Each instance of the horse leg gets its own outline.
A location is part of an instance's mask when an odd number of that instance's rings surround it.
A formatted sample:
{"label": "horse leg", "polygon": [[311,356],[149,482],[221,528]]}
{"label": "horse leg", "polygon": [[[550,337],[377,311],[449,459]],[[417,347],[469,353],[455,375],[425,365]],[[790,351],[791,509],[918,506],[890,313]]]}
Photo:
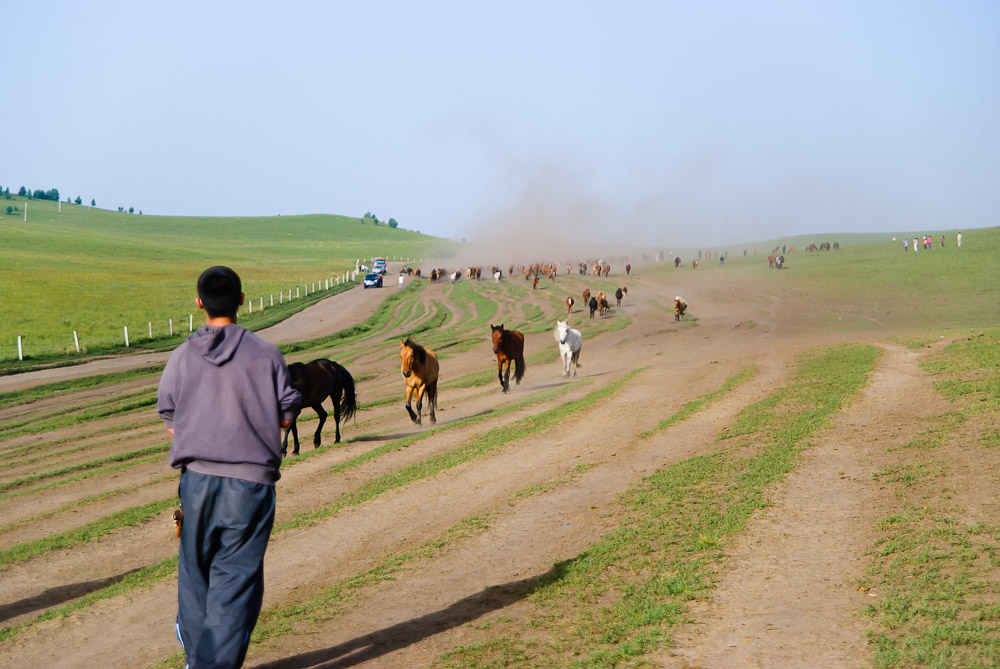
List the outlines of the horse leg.
{"label": "horse leg", "polygon": [[422,403],[424,394],[425,386],[422,385],[417,388],[415,392],[417,401],[416,400],[417,418],[416,423],[422,425]]}
{"label": "horse leg", "polygon": [[340,443],[341,439],[341,435],[339,430],[340,412],[340,402],[334,402],[334,409],[335,427],[336,425],[335,432],[336,437],[335,439],[335,443]]}
{"label": "horse leg", "polygon": [[316,404],[313,408],[316,412],[319,418],[319,422],[314,435],[314,448],[321,446],[321,431],[327,417],[327,413],[321,404]]}
{"label": "horse leg", "polygon": [[432,424],[436,423],[435,406],[437,389],[436,388],[437,381],[435,380],[431,388],[429,389],[425,388],[425,393],[428,397],[428,401],[430,416],[430,421]]}
{"label": "horse leg", "polygon": [[506,389],[503,376],[503,361],[498,357],[497,361],[498,365],[498,378],[504,393]]}
{"label": "horse leg", "polygon": [[406,394],[406,402],[405,407],[411,419],[414,423],[420,424],[420,420],[418,415],[414,413],[411,407],[411,397],[413,392],[413,388],[407,385]]}
{"label": "horse leg", "polygon": [[505,372],[501,381],[504,394],[507,393],[509,389],[509,380],[511,360],[507,359]]}
{"label": "horse leg", "polygon": [[291,423],[284,431],[284,436],[282,444],[282,455],[287,454],[287,448],[288,438],[293,426],[295,425],[295,419],[293,419]]}
{"label": "horse leg", "polygon": [[297,421],[293,420],[290,427],[293,436],[294,446],[293,455],[299,455],[299,441],[297,431]]}

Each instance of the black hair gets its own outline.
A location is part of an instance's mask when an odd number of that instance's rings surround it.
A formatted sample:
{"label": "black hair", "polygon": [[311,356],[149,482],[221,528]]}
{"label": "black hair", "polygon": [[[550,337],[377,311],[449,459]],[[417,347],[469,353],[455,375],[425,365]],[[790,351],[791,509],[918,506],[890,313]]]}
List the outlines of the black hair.
{"label": "black hair", "polygon": [[197,283],[198,295],[208,316],[213,318],[220,317],[236,317],[242,293],[241,280],[233,269],[223,266],[214,266],[205,270],[200,276]]}

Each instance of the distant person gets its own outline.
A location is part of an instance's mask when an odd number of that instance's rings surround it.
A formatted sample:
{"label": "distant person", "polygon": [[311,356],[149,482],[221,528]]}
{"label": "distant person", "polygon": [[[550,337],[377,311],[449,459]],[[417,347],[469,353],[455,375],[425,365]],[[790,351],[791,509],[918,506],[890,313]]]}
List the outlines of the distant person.
{"label": "distant person", "polygon": [[401,289],[404,287],[404,276],[401,272],[398,278],[398,288]]}
{"label": "distant person", "polygon": [[957,236],[957,247],[961,248],[962,244],[962,233],[958,233]]}
{"label": "distant person", "polygon": [[280,430],[291,425],[301,402],[301,394],[290,386],[288,366],[276,347],[236,324],[237,310],[244,300],[239,276],[229,267],[217,266],[206,269],[198,279],[196,305],[206,313],[206,322],[171,354],[159,382],[157,410],[173,440],[169,455],[170,466],[181,470],[178,492],[183,513],[179,526],[178,607],[175,629],[189,667],[240,667],[246,657],[250,636],[260,613],[264,589],[263,560],[275,516],[275,483],[280,476],[281,452]]}
{"label": "distant person", "polygon": [[920,250],[919,249],[919,239],[914,237],[913,242],[913,248],[915,252]]}
{"label": "distant person", "polygon": [[908,251],[908,239],[904,239],[903,242],[904,252]]}
{"label": "distant person", "polygon": [[945,246],[945,235],[942,235],[941,238],[941,247],[944,248]]}
{"label": "distant person", "polygon": [[722,267],[724,266],[725,256],[726,255],[720,255],[719,260],[719,266]]}

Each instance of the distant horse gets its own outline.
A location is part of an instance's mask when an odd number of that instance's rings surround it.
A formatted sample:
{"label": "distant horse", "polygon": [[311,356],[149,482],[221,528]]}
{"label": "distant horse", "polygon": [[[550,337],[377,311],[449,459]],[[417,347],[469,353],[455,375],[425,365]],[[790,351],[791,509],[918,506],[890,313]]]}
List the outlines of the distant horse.
{"label": "distant horse", "polygon": [[[336,444],[341,441],[339,426],[341,419],[345,421],[352,419],[358,408],[354,379],[345,367],[333,361],[322,358],[306,363],[293,363],[288,366],[290,377],[290,385],[302,394],[302,405],[312,407],[319,417],[319,422],[314,435],[314,447],[321,446],[321,431],[328,415],[322,405],[328,396],[332,400],[336,427]],[[297,427],[297,419],[293,419],[290,426],[285,430],[281,453],[286,454],[289,433],[293,434],[294,446],[293,455],[299,454],[299,443]]]}
{"label": "distant horse", "polygon": [[598,308],[598,302],[596,297],[591,297],[588,302],[588,305],[590,314],[590,318],[593,319],[594,315]]}
{"label": "distant horse", "polygon": [[[406,386],[406,408],[413,422],[417,424],[422,424],[422,415],[423,397],[427,397],[431,423],[436,423],[435,409],[437,404],[437,387],[439,368],[438,358],[433,350],[420,346],[408,338],[404,341],[400,341],[401,370]],[[411,407],[411,400],[412,396],[416,396],[416,414]]]}
{"label": "distant horse", "polygon": [[621,303],[624,293],[621,287],[618,287],[615,292],[616,301],[616,305],[620,307]]}
{"label": "distant horse", "polygon": [[570,296],[567,296],[565,301],[567,308],[567,317],[571,314],[573,305],[574,306],[575,302],[574,298]]}
{"label": "distant horse", "polygon": [[452,284],[456,283],[461,277],[461,273],[460,271],[456,271],[451,274],[449,278],[451,279]]}
{"label": "distant horse", "polygon": [[[797,251],[797,247],[793,245],[789,247],[788,248],[788,252],[789,254],[798,252]],[[836,248],[839,248],[839,245],[835,245]]]}
{"label": "distant horse", "polygon": [[681,262],[681,258],[678,256],[674,259],[675,268],[676,270],[679,266]]}
{"label": "distant horse", "polygon": [[559,349],[563,364],[563,377],[569,377],[571,366],[573,366],[572,372],[572,376],[576,378],[580,354],[582,347],[582,335],[580,331],[569,327],[568,321],[557,321],[554,333],[555,338],[559,344]]}
{"label": "distant horse", "polygon": [[775,259],[775,269],[779,270],[783,268],[784,258],[784,257],[779,255]]}
{"label": "distant horse", "polygon": [[820,244],[819,249],[827,251],[831,250],[831,246],[829,242],[824,242]]}
{"label": "distant horse", "polygon": [[832,245],[832,249],[837,250],[841,249],[840,248],[839,242],[834,242]]}
{"label": "distant horse", "polygon": [[502,278],[502,270],[497,269],[494,273],[493,276],[495,280],[495,281],[500,282]]}
{"label": "distant horse", "polygon": [[627,276],[629,276],[630,275],[631,265],[630,263],[625,266]]}
{"label": "distant horse", "polygon": [[774,268],[774,264],[775,262],[776,256],[772,255],[769,255],[768,258],[769,268]]}
{"label": "distant horse", "polygon": [[609,304],[606,296],[603,291],[599,291],[597,296],[598,308],[599,312],[602,317],[606,316],[609,308]]}
{"label": "distant horse", "polygon": [[685,312],[688,306],[687,302],[680,296],[675,296],[674,302],[674,306],[675,322],[682,320]]}
{"label": "distant horse", "polygon": [[815,243],[811,243],[805,247],[805,252],[811,252],[818,251],[818,248]]}
{"label": "distant horse", "polygon": [[584,303],[588,304],[591,296],[591,292],[589,288],[588,288],[583,291],[582,295]]}
{"label": "distant horse", "polygon": [[692,262],[692,267],[693,269],[697,269],[699,263],[698,259],[693,259]]}
{"label": "distant horse", "polygon": [[517,385],[523,377],[526,366],[523,353],[524,345],[524,337],[522,333],[516,330],[505,330],[503,324],[496,326],[491,324],[493,345],[493,350],[497,357],[498,377],[504,393],[508,392],[509,388],[510,368],[511,363],[515,363],[515,372],[514,377]]}

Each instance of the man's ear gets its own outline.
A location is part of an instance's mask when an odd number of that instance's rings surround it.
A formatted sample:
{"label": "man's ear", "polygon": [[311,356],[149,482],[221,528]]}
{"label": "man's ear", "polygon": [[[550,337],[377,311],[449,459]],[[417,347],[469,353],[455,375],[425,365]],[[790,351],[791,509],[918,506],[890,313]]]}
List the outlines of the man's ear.
{"label": "man's ear", "polygon": [[241,296],[239,301],[239,305],[241,306],[244,305],[245,301],[245,293],[241,292]]}
{"label": "man's ear", "polygon": [[203,302],[200,296],[198,298],[197,296],[195,302],[199,310],[203,310],[204,308]]}

